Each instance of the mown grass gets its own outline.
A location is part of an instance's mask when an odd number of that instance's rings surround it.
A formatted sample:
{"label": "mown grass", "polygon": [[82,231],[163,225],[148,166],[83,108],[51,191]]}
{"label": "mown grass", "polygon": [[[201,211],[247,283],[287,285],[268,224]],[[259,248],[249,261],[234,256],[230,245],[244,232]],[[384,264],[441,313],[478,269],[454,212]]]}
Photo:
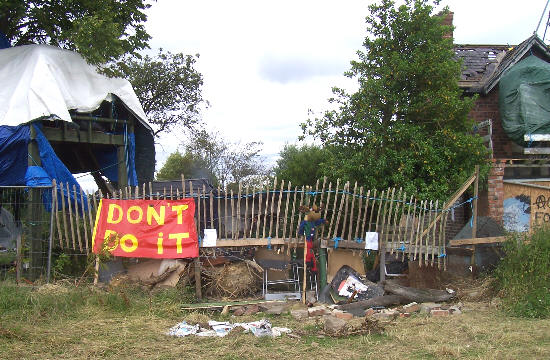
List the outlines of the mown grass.
{"label": "mown grass", "polygon": [[257,338],[250,334],[238,333],[222,338],[176,338],[165,335],[168,329],[180,321],[201,322],[211,319],[227,319],[240,322],[261,319],[262,314],[234,319],[211,312],[182,312],[181,305],[189,301],[189,295],[178,288],[150,294],[140,289],[129,288],[107,291],[88,286],[53,286],[47,289],[18,286],[12,283],[0,283],[0,357],[7,359],[73,359],[96,358],[129,359],[172,359],[192,357],[198,359],[290,359],[316,358],[353,359],[377,358],[388,359],[526,359],[550,358],[550,320],[513,318],[483,303],[466,303],[464,314],[445,318],[432,318],[419,315],[389,323],[382,334],[333,338],[321,335],[322,324],[314,318],[299,322],[288,315],[269,318],[275,326],[289,327],[301,337]]}

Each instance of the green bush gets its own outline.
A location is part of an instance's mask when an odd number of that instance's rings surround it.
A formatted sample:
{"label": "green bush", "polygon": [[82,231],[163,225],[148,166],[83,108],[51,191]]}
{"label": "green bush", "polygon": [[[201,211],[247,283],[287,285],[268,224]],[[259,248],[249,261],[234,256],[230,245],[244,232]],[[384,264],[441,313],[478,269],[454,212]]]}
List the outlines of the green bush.
{"label": "green bush", "polygon": [[540,227],[528,235],[521,234],[511,235],[505,244],[505,256],[499,264],[495,272],[498,289],[503,300],[503,307],[505,311],[514,316],[533,318],[550,318],[550,227]]}

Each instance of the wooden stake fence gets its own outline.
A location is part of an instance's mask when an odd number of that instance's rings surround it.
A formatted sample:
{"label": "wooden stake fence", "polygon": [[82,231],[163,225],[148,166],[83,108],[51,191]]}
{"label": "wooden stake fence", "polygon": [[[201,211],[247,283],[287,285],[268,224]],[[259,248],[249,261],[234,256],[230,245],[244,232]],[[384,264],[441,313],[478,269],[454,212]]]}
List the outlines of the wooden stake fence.
{"label": "wooden stake fence", "polygon": [[[421,200],[407,195],[402,189],[390,188],[378,193],[377,189],[367,190],[355,183],[352,190],[349,181],[342,185],[338,179],[335,185],[325,179],[316,183],[315,187],[292,187],[291,183],[275,179],[273,183],[257,189],[239,185],[236,191],[208,188],[202,183],[198,186],[182,177],[181,186],[166,188],[153,194],[152,184],[135,187],[130,187],[114,193],[113,198],[126,199],[177,199],[191,196],[196,202],[195,220],[199,236],[204,237],[204,228],[216,229],[218,236],[217,247],[226,247],[282,245],[287,247],[287,253],[292,248],[303,245],[302,236],[297,232],[304,215],[298,211],[299,205],[325,205],[321,215],[327,220],[327,225],[317,231],[323,247],[330,248],[334,247],[365,250],[365,237],[367,232],[376,231],[386,251],[404,259],[406,255],[424,265],[446,266],[445,245],[446,214],[459,196],[476,180],[473,175],[456,194],[439,208],[438,201]],[[99,199],[103,198],[102,193],[89,194],[72,189],[68,184],[58,183],[59,195],[56,199],[54,227],[56,226],[57,243],[60,247],[88,253],[92,248],[92,236]]]}

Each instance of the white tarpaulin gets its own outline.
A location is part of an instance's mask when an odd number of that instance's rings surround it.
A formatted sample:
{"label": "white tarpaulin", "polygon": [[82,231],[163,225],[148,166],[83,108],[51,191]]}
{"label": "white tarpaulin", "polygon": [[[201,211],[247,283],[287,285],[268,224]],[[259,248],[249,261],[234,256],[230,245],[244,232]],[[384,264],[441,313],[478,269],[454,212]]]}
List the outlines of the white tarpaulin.
{"label": "white tarpaulin", "polygon": [[90,112],[98,108],[103,100],[109,100],[112,94],[117,95],[133,114],[150,130],[146,116],[138,99],[131,85],[127,80],[118,78],[109,78],[100,74],[77,53],[52,46],[44,45],[26,45],[0,50],[0,125],[18,125],[42,117],[54,115],[65,121],[72,121],[68,110],[76,110],[80,112]]}

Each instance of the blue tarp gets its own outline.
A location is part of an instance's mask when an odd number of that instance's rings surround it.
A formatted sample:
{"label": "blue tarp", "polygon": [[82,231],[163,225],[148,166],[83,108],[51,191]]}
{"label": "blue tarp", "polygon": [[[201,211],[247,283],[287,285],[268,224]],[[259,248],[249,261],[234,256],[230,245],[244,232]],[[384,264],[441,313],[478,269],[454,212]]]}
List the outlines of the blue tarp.
{"label": "blue tarp", "polygon": [[[55,152],[42,132],[39,125],[35,123],[33,125],[36,132],[36,142],[37,142],[40,154],[41,165],[47,175],[51,179],[56,179],[57,182],[64,185],[63,189],[58,188],[58,201],[61,202],[61,196],[65,196],[66,200],[70,199],[72,205],[74,202],[74,191],[76,188],[76,198],[79,206],[81,209],[82,205],[80,202],[80,186],[76,180],[67,168],[56,155]],[[51,206],[51,197],[49,202],[49,204],[45,198],[45,205],[48,210]],[[84,196],[84,209],[87,210],[87,198]],[[67,196],[67,184],[69,187],[69,196]],[[57,206],[61,206],[60,202]]]}
{"label": "blue tarp", "polygon": [[17,126],[0,126],[0,186],[19,185],[25,185],[25,177],[28,161],[28,144],[30,140],[30,133],[29,126],[25,125]]}
{"label": "blue tarp", "polygon": [[[108,149],[95,152],[95,155],[104,175],[111,181],[116,182],[118,181],[118,160],[116,148]],[[128,161],[126,165],[128,174],[128,184],[132,186],[138,186],[137,174],[135,168],[135,135],[132,133],[127,134],[127,143],[128,145],[126,149]]]}

